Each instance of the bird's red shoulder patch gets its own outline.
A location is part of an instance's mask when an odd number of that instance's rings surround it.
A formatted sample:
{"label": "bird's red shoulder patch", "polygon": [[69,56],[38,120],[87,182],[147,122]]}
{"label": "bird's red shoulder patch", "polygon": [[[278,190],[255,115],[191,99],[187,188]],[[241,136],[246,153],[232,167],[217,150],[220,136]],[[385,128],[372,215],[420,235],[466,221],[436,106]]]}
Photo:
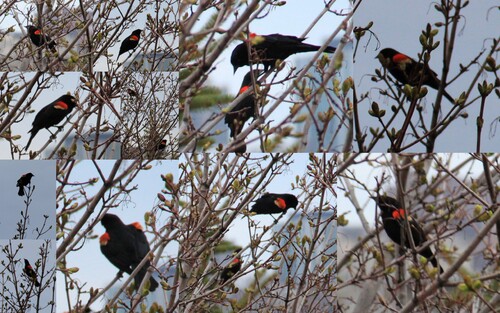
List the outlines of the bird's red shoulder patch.
{"label": "bird's red shoulder patch", "polygon": [[37,35],[41,35],[42,34],[41,30],[38,29],[34,31],[34,34]]}
{"label": "bird's red shoulder patch", "polygon": [[56,109],[63,110],[68,110],[68,104],[67,104],[63,101],[59,101],[55,103],[53,107]]}
{"label": "bird's red shoulder patch", "polygon": [[274,202],[275,205],[279,208],[283,210],[286,209],[287,206],[285,200],[282,198],[277,198]]}
{"label": "bird's red shoulder patch", "polygon": [[109,242],[110,238],[109,234],[107,232],[102,235],[101,235],[99,239],[100,245],[105,245]]}
{"label": "bird's red shoulder patch", "polygon": [[129,37],[129,40],[133,41],[137,41],[140,39],[135,35],[133,35]]}
{"label": "bird's red shoulder patch", "polygon": [[238,94],[242,94],[243,93],[250,88],[248,87],[250,86],[243,86],[240,90]]}
{"label": "bird's red shoulder patch", "polygon": [[412,60],[407,55],[400,53],[398,53],[394,55],[392,59],[394,63],[404,63],[409,62]]}
{"label": "bird's red shoulder patch", "polygon": [[405,218],[405,213],[404,209],[400,208],[401,209],[397,209],[393,210],[392,215],[393,218],[396,219],[401,219]]}
{"label": "bird's red shoulder patch", "polygon": [[238,258],[234,258],[231,262],[231,264],[237,264],[241,263],[241,260]]}
{"label": "bird's red shoulder patch", "polygon": [[130,225],[134,226],[137,230],[143,231],[142,225],[138,222],[134,222]]}

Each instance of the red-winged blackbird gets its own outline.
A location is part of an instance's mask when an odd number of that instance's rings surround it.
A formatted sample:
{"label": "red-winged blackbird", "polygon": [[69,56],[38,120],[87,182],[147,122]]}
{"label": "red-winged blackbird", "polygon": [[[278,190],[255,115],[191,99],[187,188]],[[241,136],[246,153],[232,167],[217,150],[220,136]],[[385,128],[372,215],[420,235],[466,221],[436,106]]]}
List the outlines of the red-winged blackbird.
{"label": "red-winged blackbird", "polygon": [[287,210],[291,208],[296,208],[298,204],[298,199],[294,195],[290,194],[281,194],[266,193],[262,197],[255,201],[250,212],[255,212],[256,215],[261,214],[265,214],[286,213]]}
{"label": "red-winged blackbird", "polygon": [[40,285],[37,279],[37,275],[27,259],[24,259],[25,265],[23,270],[24,272],[34,284],[37,287],[41,286]]}
{"label": "red-winged blackbird", "polygon": [[239,272],[241,269],[243,261],[238,257],[237,256],[241,249],[237,249],[232,253],[233,259],[222,271],[220,275],[220,284],[223,284],[229,279]]}
{"label": "red-winged blackbird", "polygon": [[[263,35],[259,36],[251,32],[250,37],[252,64],[264,64],[264,68],[266,72],[269,68],[274,68],[277,60],[284,60],[291,55],[298,53],[316,51],[320,49],[320,47],[302,42],[306,39],[292,36],[277,34]],[[245,42],[236,46],[231,55],[231,63],[234,68],[234,73],[238,68],[246,65],[250,65],[248,53],[247,43]],[[324,52],[331,53],[335,52],[336,48],[328,46]]]}
{"label": "red-winged blackbird", "polygon": [[[150,250],[149,244],[140,224],[136,222],[129,225],[123,224],[119,217],[113,214],[105,214],[100,223],[105,227],[106,231],[100,238],[100,247],[101,251],[108,260],[121,271],[131,274],[139,264],[148,254]],[[150,265],[148,260],[134,278],[135,286],[136,290],[139,287]],[[158,286],[158,282],[151,276],[149,290],[154,291]]]}
{"label": "red-winged blackbird", "polygon": [[31,184],[31,179],[34,175],[31,173],[28,173],[24,174],[18,179],[16,187],[19,187],[18,195],[20,196],[24,196],[25,195],[24,188],[26,186],[30,184]]}
{"label": "red-winged blackbird", "polygon": [[[385,231],[391,240],[392,240],[400,246],[402,241],[400,237],[404,236],[404,246],[411,249],[410,241],[406,235],[404,218],[406,218],[406,211],[396,199],[388,196],[379,196],[378,198],[374,198],[381,210],[381,215]],[[417,248],[427,241],[425,233],[419,223],[409,217],[408,220],[410,226],[411,234],[415,247]],[[429,246],[419,252],[419,254],[425,257],[433,266],[437,268],[438,264],[434,255]],[[441,274],[444,270],[439,266]]]}
{"label": "red-winged blackbird", "polygon": [[[436,73],[423,63],[417,62],[408,56],[397,51],[391,48],[386,48],[381,50],[377,56],[383,67],[387,69],[392,76],[398,81],[403,84],[407,84],[411,86],[416,86],[420,84],[429,86],[434,89],[438,90],[441,84]],[[443,94],[450,102],[454,103],[454,99],[443,89]]]}
{"label": "red-winged blackbird", "polygon": [[[239,91],[238,96],[243,93],[251,87],[251,92],[245,97],[228,113],[227,112],[224,120],[230,129],[230,137],[235,138],[239,134],[240,134],[246,121],[247,121],[251,118],[255,117],[255,96],[253,92],[253,87],[252,83],[251,72],[248,72],[244,77],[241,87]],[[246,145],[243,143],[242,145],[233,151],[237,153],[242,153],[246,152]],[[254,70],[254,77],[257,81],[257,77],[263,72],[258,70]]]}
{"label": "red-winged blackbird", "polygon": [[159,151],[163,151],[166,147],[167,140],[166,139],[162,139],[160,143],[158,144],[157,149]]}
{"label": "red-winged blackbird", "polygon": [[48,105],[42,108],[37,114],[32,124],[32,129],[28,132],[32,134],[31,135],[25,149],[27,150],[32,140],[39,130],[43,128],[49,129],[51,127],[55,126],[63,120],[73,109],[76,105],[76,98],[67,94],[60,97]]}
{"label": "red-winged blackbird", "polygon": [[140,38],[141,33],[142,31],[141,29],[137,29],[132,32],[132,34],[122,41],[117,59],[118,61],[119,56],[124,53],[131,50],[135,49],[138,45]]}
{"label": "red-winged blackbird", "polygon": [[32,42],[35,46],[39,47],[45,44],[47,44],[48,48],[52,51],[50,52],[56,53],[57,51],[55,47],[56,46],[55,41],[51,40],[49,36],[42,33],[42,30],[32,25],[28,25],[30,26],[27,26],[29,36]]}

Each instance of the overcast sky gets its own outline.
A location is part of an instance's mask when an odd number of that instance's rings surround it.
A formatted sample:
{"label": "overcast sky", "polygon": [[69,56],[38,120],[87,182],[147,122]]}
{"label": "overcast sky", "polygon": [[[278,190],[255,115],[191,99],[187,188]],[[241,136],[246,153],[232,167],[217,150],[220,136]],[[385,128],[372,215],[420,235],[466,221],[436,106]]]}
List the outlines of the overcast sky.
{"label": "overcast sky", "polygon": [[[382,127],[376,118],[368,115],[369,106],[372,100],[378,102],[381,108],[388,111],[383,120],[387,122],[391,115],[390,106],[395,103],[380,95],[377,88],[387,89],[384,82],[372,83],[370,75],[374,75],[376,69],[382,68],[376,56],[382,48],[391,47],[417,60],[422,48],[419,39],[422,30],[426,28],[427,23],[442,22],[442,17],[434,8],[435,2],[423,1],[410,1],[383,0],[379,1],[363,1],[358,11],[354,16],[355,26],[364,27],[372,20],[374,24],[371,29],[377,37],[370,37],[368,33],[360,42],[354,65],[354,75],[358,94],[369,92],[370,102],[364,100],[359,107],[361,128],[368,133],[368,127]],[[490,47],[492,38],[497,38],[500,27],[499,11],[492,9],[499,2],[491,1],[470,1],[468,6],[461,11],[463,18],[459,25],[450,67],[449,77],[453,77],[460,72],[459,64],[467,64],[481,51]],[[476,121],[480,108],[480,101],[477,101],[465,111],[470,115],[466,120],[460,118],[452,123],[436,142],[435,152],[462,152],[475,151],[477,134]],[[499,99],[493,93],[486,103],[482,136],[482,152],[498,151],[500,136],[497,131],[499,122],[493,122],[500,117]],[[447,92],[454,98],[458,98],[461,93],[468,88],[479,67],[477,65],[446,88]],[[434,41],[441,41],[440,46],[433,52],[429,65],[440,76],[443,62],[443,43],[444,29],[440,28],[437,36]],[[437,91],[429,87],[428,94],[424,100],[425,105],[424,114],[427,126],[431,123],[432,105],[436,100]],[[387,139],[383,139],[371,152],[386,152],[389,147]],[[453,105],[443,96],[442,105],[442,115],[446,114]],[[495,79],[490,73],[481,75],[479,83],[486,79],[492,84]],[[414,145],[409,151],[425,152],[423,145]],[[477,84],[475,84],[469,99],[473,99],[478,95]],[[404,122],[400,111],[400,116],[392,126],[396,128]],[[484,55],[479,61],[484,61]]]}
{"label": "overcast sky", "polygon": [[[40,305],[41,309],[37,312],[53,312],[48,304],[53,298],[54,289],[52,287],[54,283],[53,280],[49,280],[50,272],[48,275],[46,271],[55,269],[55,260],[54,241],[49,241],[48,248],[48,253],[44,275],[41,275],[42,272],[41,265],[37,269],[36,262],[41,259],[40,252],[40,248],[46,252],[47,244],[45,240],[0,240],[0,247],[2,252],[0,254],[0,270],[2,273],[2,279],[4,274],[8,276],[13,275],[8,269],[4,272],[5,265],[10,264],[4,250],[6,248],[15,254],[14,259],[16,261],[15,270],[18,287],[22,284],[26,286],[29,282],[27,277],[23,274],[24,262],[25,257],[29,262],[33,269],[37,272],[38,280],[43,290],[40,296]],[[11,276],[10,279],[3,280],[7,289],[15,295],[15,288],[13,284],[13,277]],[[33,287],[30,303],[35,306],[37,300],[35,290],[38,287]],[[3,296],[8,296],[7,292],[2,289]],[[32,308],[28,313],[36,311]],[[50,285],[46,286],[47,282]],[[40,279],[41,276],[44,278]]]}
{"label": "overcast sky", "polygon": [[[396,184],[392,167],[388,166],[374,166],[374,163],[360,162],[362,163],[352,165],[347,169],[352,172],[357,181],[362,182],[363,186],[357,184],[350,179],[350,183],[354,186],[352,194],[347,192],[343,178],[339,182],[339,191],[338,201],[339,215],[347,213],[350,226],[361,227],[361,222],[354,206],[349,198],[351,196],[359,201],[360,206],[365,209],[363,213],[371,226],[375,227],[375,202],[368,197],[375,196],[377,192],[377,181],[381,181],[382,177],[389,178],[381,187],[380,194],[385,194],[397,198],[396,191]],[[475,178],[484,172],[480,162],[474,162],[472,166],[463,168],[457,173],[457,177],[469,180]],[[444,165],[449,158],[450,164],[448,168],[455,166],[471,156],[465,153],[456,153],[454,154],[442,154]],[[376,159],[380,162],[387,164],[391,162],[392,154],[385,154],[373,153],[368,156],[372,160]],[[430,182],[432,176],[436,174],[436,170],[431,167],[428,172],[427,178]],[[368,155],[363,154],[359,158],[360,161]],[[364,190],[364,185],[370,190],[370,194]],[[412,169],[410,176],[415,175]]]}
{"label": "overcast sky", "polygon": [[[0,190],[1,198],[4,202],[0,205],[0,209],[2,216],[0,220],[0,239],[11,239],[18,233],[17,228],[17,223],[22,219],[21,212],[25,212],[26,208],[25,200],[26,196],[18,196],[17,180],[24,174],[30,172],[34,174],[31,181],[32,186],[35,188],[28,209],[28,216],[29,216],[25,238],[28,239],[50,239],[55,238],[55,162],[51,161],[12,161],[2,160],[0,163],[0,173],[2,173],[2,179],[0,179]],[[37,228],[46,230],[51,225],[52,229],[44,233],[38,237]],[[49,217],[45,220],[44,215]]]}
{"label": "overcast sky", "polygon": [[[250,31],[260,35],[267,35],[276,33],[301,37],[316,17],[321,13],[325,6],[323,1],[307,1],[307,6],[303,0],[288,0],[285,5],[273,8],[265,18],[253,20],[250,26]],[[243,78],[250,68],[246,66],[240,67],[233,76],[233,68],[230,62],[230,57],[233,50],[242,41],[236,40],[227,47],[214,64],[215,70],[211,72],[206,84],[208,86],[215,86],[234,96],[238,95]],[[336,29],[344,18],[328,12],[318,22],[311,31],[307,34],[304,42],[315,45],[322,45],[325,41]],[[300,71],[299,63],[303,65],[313,57],[315,53],[299,53],[286,59],[288,66],[276,77],[283,79],[292,66],[298,66],[297,72]],[[276,124],[282,121],[284,117],[289,115],[292,104],[284,102],[272,113],[268,120],[274,120]],[[269,94],[277,97],[292,83],[290,81],[282,85],[274,85]],[[332,8],[345,14],[349,6],[348,1],[342,0],[335,3]],[[247,152],[260,151],[258,140],[247,145]],[[224,133],[226,143],[229,138],[229,134],[227,126],[221,123],[220,128]],[[211,14],[205,14],[197,25],[204,25],[203,19],[211,18]],[[254,131],[247,137],[251,139],[257,137],[259,132]],[[274,98],[268,97],[272,104]],[[228,20],[232,23],[235,19],[231,18]],[[285,151],[284,148],[278,151]],[[341,31],[340,36],[344,35]]]}
{"label": "overcast sky", "polygon": [[[49,78],[50,81],[49,88],[43,90],[39,96],[33,102],[30,109],[35,112],[24,115],[20,122],[12,125],[12,133],[23,136],[15,142],[22,148],[26,147],[30,134],[27,132],[32,129],[32,124],[37,113],[44,107],[57,99],[61,96],[68,93],[78,98],[81,96],[77,90],[80,83],[80,73],[74,72],[66,72],[61,74],[58,78],[54,77]],[[41,129],[34,138],[29,148],[32,151],[37,151],[51,138],[51,133],[45,129]],[[10,82],[21,86],[28,82],[34,77],[34,73],[9,73],[9,78]],[[0,159],[12,159],[10,147],[10,142],[5,140],[0,140]],[[15,105],[24,93],[24,89],[20,92],[15,94],[12,101]],[[68,130],[70,126],[66,126],[63,131],[58,133],[56,142],[59,142],[63,136]],[[35,95],[36,89],[34,87],[24,104],[25,105]],[[58,129],[54,127],[49,130],[54,132]],[[71,114],[74,114],[78,108],[74,108]],[[47,78],[47,76],[42,75],[42,78]],[[66,120],[57,125],[62,125]],[[26,154],[25,159],[29,158]]]}
{"label": "overcast sky", "polygon": [[[307,165],[309,162],[309,154],[295,153],[290,159],[292,162],[289,167],[280,174],[274,177],[264,192],[275,193],[289,193],[297,196],[299,203],[299,208],[294,217],[296,224],[301,217],[302,211],[300,203],[306,200],[300,188],[292,189],[292,183],[296,184],[296,176],[302,177],[307,171]],[[233,222],[224,236],[224,240],[229,241],[238,246],[244,247],[249,244],[254,233],[249,231],[249,223],[248,218],[236,218]],[[274,221],[273,217],[269,215],[255,215],[250,218],[261,228],[257,231],[261,231],[264,226],[273,227]],[[249,275],[239,279],[236,283],[240,288],[244,288],[253,277]],[[335,206],[336,199],[332,193],[328,191],[325,197],[325,203],[329,203],[332,207]],[[275,228],[279,229],[282,225],[295,212],[293,209],[288,211],[286,215],[280,219],[279,224]],[[312,215],[311,211],[319,206],[320,200],[317,196],[311,203],[308,213]],[[332,229],[324,235],[326,236],[331,235],[336,239],[336,230]],[[264,241],[268,240],[273,236],[273,232],[268,232],[262,239]],[[242,254],[244,262],[247,262],[250,256],[248,252]],[[255,195],[254,201],[261,197],[264,193]],[[271,256],[268,253],[264,253],[262,259]],[[262,162],[263,166],[269,163],[269,159]],[[251,156],[261,156],[265,154],[255,153]],[[184,154],[179,162],[185,163]],[[229,157],[226,162],[230,164],[233,158]],[[235,207],[240,204],[240,200],[231,206]],[[251,202],[247,209],[250,210],[254,202]],[[307,181],[312,183],[311,177],[307,176]],[[188,197],[183,197],[183,201],[189,201]],[[273,214],[274,218],[278,218],[280,214]],[[304,226],[305,230],[309,226]],[[333,155],[329,154],[327,158]],[[323,215],[328,217],[328,214]]]}
{"label": "overcast sky", "polygon": [[[178,166],[176,161],[157,161],[151,169],[138,174],[131,186],[137,186],[137,190],[130,192],[130,202],[126,205],[111,209],[108,213],[117,214],[126,225],[138,221],[147,230],[144,223],[144,213],[151,210],[158,203],[157,194],[165,186],[159,175],[170,173],[177,177]],[[106,231],[99,222],[94,229],[96,238],[92,240],[87,240],[80,250],[67,254],[68,267],[79,267],[79,272],[71,276],[82,283],[86,282],[90,286],[97,288],[103,288],[114,279],[118,271],[101,253],[98,237]],[[86,181],[92,177],[98,177],[98,173],[91,161],[82,161],[77,166],[69,181]],[[63,277],[58,274],[57,287],[57,299],[66,299]],[[105,176],[108,174],[115,161],[100,161],[98,163]],[[90,197],[102,186],[102,180],[93,187],[85,188]],[[148,301],[158,301],[162,299],[160,287],[154,294],[148,297]],[[58,302],[57,312],[67,311],[67,301],[62,300]],[[167,219],[167,214],[158,214],[159,225]],[[120,288],[129,275],[125,275],[114,287]],[[95,309],[101,308],[104,302],[98,301],[91,307]],[[70,218],[77,219],[82,215],[79,211]],[[176,251],[168,248],[165,253],[170,255]],[[145,233],[150,242],[152,238],[150,233]],[[98,217],[96,211],[92,216],[92,220]],[[83,295],[86,302],[88,295]]]}

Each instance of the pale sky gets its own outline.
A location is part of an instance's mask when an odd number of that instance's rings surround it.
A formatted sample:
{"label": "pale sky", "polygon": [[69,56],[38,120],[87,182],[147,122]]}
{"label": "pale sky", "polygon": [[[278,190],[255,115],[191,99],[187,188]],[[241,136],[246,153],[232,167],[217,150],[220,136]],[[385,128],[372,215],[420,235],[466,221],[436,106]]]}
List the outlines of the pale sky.
{"label": "pale sky", "polygon": [[[26,208],[25,200],[26,196],[18,196],[17,180],[24,174],[31,172],[35,175],[31,180],[31,184],[35,187],[28,208],[28,221],[25,239],[51,239],[55,237],[55,162],[49,161],[16,161],[0,160],[0,173],[2,173],[2,179],[0,179],[0,191],[3,202],[0,206],[1,217],[0,222],[0,239],[11,239],[18,233],[17,228],[17,224],[23,219],[20,212],[25,212]],[[47,231],[39,235],[36,229]],[[48,231],[49,225],[53,227]],[[46,220],[44,214],[49,217]]]}
{"label": "pale sky", "polygon": [[[2,240],[0,242],[1,253],[0,254],[0,270],[2,273],[2,277],[9,276],[9,279],[5,279],[3,287],[16,296],[16,290],[13,284],[14,279],[8,269],[4,271],[5,266],[9,263],[7,256],[3,250],[7,248],[10,251],[15,253],[14,259],[16,263],[15,267],[16,279],[18,283],[18,289],[21,283],[26,286],[29,282],[23,272],[25,258],[29,261],[31,266],[37,273],[38,281],[41,285],[42,291],[40,295],[40,310],[37,312],[52,312],[52,306],[47,304],[53,299],[53,286],[54,282],[51,278],[51,273],[55,268],[55,245],[53,239],[47,243],[45,240]],[[44,251],[48,251],[45,270],[43,276],[41,265],[37,268],[36,264],[37,260],[41,260],[40,249]],[[35,307],[37,302],[37,287],[33,286],[33,288],[30,299],[30,303]],[[6,290],[2,290],[3,296],[9,296]],[[33,307],[26,313],[36,312]]]}
{"label": "pale sky", "polygon": [[[301,37],[313,21],[324,8],[324,1],[308,1],[306,6],[302,0],[290,0],[283,6],[273,8],[264,19],[255,19],[250,25],[250,31],[262,35],[272,34],[276,33]],[[215,86],[222,89],[230,95],[236,96],[240,88],[244,76],[249,70],[248,66],[240,67],[233,76],[233,68],[230,62],[230,57],[233,50],[242,41],[236,40],[227,47],[214,64],[215,69],[211,73],[205,85],[210,86]],[[325,41],[336,29],[345,17],[330,13],[326,13],[318,22],[307,35],[304,42],[315,45],[322,45]],[[286,58],[287,64],[286,69],[278,74],[277,80],[283,79],[291,66],[297,66],[297,73],[303,65],[313,57],[315,53],[300,53]],[[289,115],[292,104],[284,101],[271,115],[268,119],[274,121],[272,125],[281,122],[285,116]],[[288,88],[291,81],[280,85],[274,85],[269,93],[268,100],[272,103],[275,97]],[[228,127],[222,121],[217,129],[225,132],[216,138],[227,145],[229,136]],[[333,9],[346,14],[350,2],[344,0],[335,2]],[[258,140],[247,145],[247,152],[260,151],[260,144]],[[251,139],[258,136],[258,131],[253,131],[247,138]],[[352,69],[349,68],[347,73],[343,68],[343,79],[347,78]],[[193,115],[202,114],[198,111],[192,111]],[[202,18],[208,18],[211,14],[205,14]],[[284,144],[279,151],[285,151]],[[205,25],[202,21],[196,25]],[[205,115],[200,119],[204,122]],[[299,129],[302,129],[302,124],[299,124]],[[213,109],[218,113],[220,109]],[[234,20],[230,18],[230,23]],[[340,32],[341,37],[344,32]],[[211,147],[215,149],[216,145]]]}
{"label": "pale sky", "polygon": [[[130,192],[130,202],[119,207],[111,209],[108,213],[117,214],[126,225],[137,221],[147,230],[144,221],[144,213],[151,210],[154,206],[158,204],[157,195],[165,185],[159,175],[170,173],[177,177],[178,166],[176,161],[159,161],[151,163],[154,165],[150,170],[139,173],[131,186],[137,186],[137,190]],[[68,267],[78,267],[80,271],[72,276],[82,283],[87,282],[89,286],[96,288],[103,288],[114,278],[118,271],[101,253],[98,237],[106,231],[99,222],[94,229],[94,233],[97,237],[93,240],[87,240],[80,250],[67,254]],[[69,180],[74,181],[85,181],[92,177],[98,177],[95,167],[91,161],[81,161]],[[57,299],[67,299],[62,276],[58,274],[57,287]],[[115,161],[100,161],[98,163],[105,176],[109,172]],[[67,301],[63,300],[58,301],[57,313],[67,311]],[[160,287],[154,294],[148,297],[149,301],[158,301],[162,299]],[[93,195],[103,182],[99,182],[95,187],[85,188],[88,194]],[[169,216],[165,213],[156,215],[159,222],[166,221]],[[125,273],[123,278],[112,287],[120,287],[129,276]],[[105,303],[101,300],[93,304],[92,308],[99,308]],[[165,254],[170,255],[176,251],[167,247]],[[70,218],[77,219],[82,215],[79,212]],[[145,232],[150,242],[152,239],[151,233]],[[98,218],[97,211],[92,215],[92,219]],[[157,299],[154,296],[160,292]],[[70,293],[73,297],[77,293]],[[86,294],[83,299],[88,299]]]}
{"label": "pale sky", "polygon": [[[442,22],[443,18],[434,8],[435,2],[383,0],[381,1],[364,1],[354,16],[355,26],[364,27],[372,20],[374,24],[371,29],[377,37],[365,35],[360,42],[354,65],[354,75],[358,94],[369,92],[370,101],[363,101],[359,106],[361,128],[367,132],[370,140],[373,136],[368,132],[368,127],[382,127],[375,117],[367,115],[371,101],[376,101],[382,109],[386,110],[385,123],[392,116],[390,106],[395,103],[380,95],[377,88],[388,88],[384,82],[372,83],[370,75],[374,75],[376,69],[382,68],[376,56],[382,48],[391,47],[417,60],[422,48],[419,39],[422,30],[426,28],[427,23]],[[497,38],[500,27],[500,18],[498,10],[491,9],[498,3],[493,1],[471,1],[461,12],[464,18],[459,25],[448,78],[454,77],[459,71],[459,64],[467,64],[481,51],[490,47],[492,38]],[[435,152],[462,152],[475,151],[477,134],[476,118],[480,110],[480,101],[477,101],[465,111],[470,115],[468,119],[457,118],[436,141]],[[493,92],[486,102],[482,135],[482,152],[498,151],[499,142],[498,123],[494,121],[500,117],[499,100]],[[468,88],[478,69],[476,64],[471,70],[448,86],[446,90],[453,98],[458,98],[461,92]],[[429,65],[440,76],[443,64],[443,43],[444,29],[440,28],[437,36],[434,41],[441,41],[440,45],[433,53]],[[426,125],[431,125],[432,105],[438,92],[429,87],[424,103],[426,104],[423,114],[426,120]],[[386,137],[376,145],[372,152],[387,152],[389,145]],[[444,97],[441,103],[442,115],[446,114],[453,105]],[[495,79],[491,73],[483,73],[478,82],[486,80],[493,84]],[[413,152],[425,152],[425,147],[418,144],[407,150]],[[391,127],[399,128],[402,124],[404,119],[400,116]],[[472,99],[478,95],[477,84],[472,88]],[[479,61],[484,61],[484,55]]]}

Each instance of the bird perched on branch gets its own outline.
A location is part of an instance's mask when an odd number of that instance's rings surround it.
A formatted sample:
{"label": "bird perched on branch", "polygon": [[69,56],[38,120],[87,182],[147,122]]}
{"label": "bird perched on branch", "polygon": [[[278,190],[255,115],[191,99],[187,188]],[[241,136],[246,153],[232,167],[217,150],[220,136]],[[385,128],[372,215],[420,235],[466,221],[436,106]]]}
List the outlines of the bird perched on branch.
{"label": "bird perched on branch", "polygon": [[138,46],[142,30],[141,29],[137,29],[132,32],[132,34],[122,41],[117,59],[118,61],[119,56],[124,53],[134,49]]}
{"label": "bird perched on branch", "polygon": [[37,279],[37,275],[27,259],[24,259],[25,265],[23,271],[34,284],[37,287],[41,286]]}
{"label": "bird perched on branch", "polygon": [[31,184],[31,178],[35,176],[31,173],[25,173],[27,174],[23,174],[18,180],[16,186],[17,187],[19,188],[18,194],[19,196],[23,196],[25,195],[24,188],[25,187]]}
{"label": "bird perched on branch", "polygon": [[[246,65],[250,65],[250,59],[252,60],[252,64],[263,64],[266,72],[269,68],[274,68],[277,60],[284,60],[293,54],[313,51],[317,51],[322,47],[302,42],[306,39],[293,36],[277,34],[263,35],[258,35],[251,32],[247,41],[236,46],[232,52],[231,61],[235,73],[238,68]],[[324,52],[331,53],[335,52],[336,48],[329,46],[327,46]],[[251,50],[251,58],[249,57],[247,44],[250,44]]]}
{"label": "bird perched on branch", "polygon": [[[419,223],[407,215],[405,210],[398,200],[388,196],[379,196],[373,198],[377,203],[381,211],[381,215],[384,229],[390,239],[399,245],[411,249],[411,246],[408,233],[406,233],[405,223],[405,219],[407,219],[409,223],[411,235],[414,244],[417,249],[427,241],[427,237]],[[426,258],[434,267],[439,268],[442,274],[443,269],[439,266],[436,257],[428,245],[427,247],[419,251],[418,253]]]}
{"label": "bird perched on branch", "polygon": [[252,207],[250,213],[254,213],[257,215],[261,214],[265,214],[286,213],[287,210],[291,208],[296,208],[298,204],[298,199],[294,195],[290,194],[283,194],[266,193],[262,197],[255,201],[255,203]]}
{"label": "bird perched on branch", "polygon": [[238,273],[241,269],[243,261],[242,261],[240,257],[237,256],[241,249],[236,249],[232,254],[233,259],[231,261],[222,271],[220,275],[220,284],[223,284],[232,277]]}
{"label": "bird perched on branch", "polygon": [[28,25],[30,26],[27,26],[28,32],[28,34],[32,42],[35,46],[40,47],[46,44],[48,48],[51,52],[55,53],[57,52],[56,47],[56,43],[52,40],[51,40],[49,36],[44,34],[41,29],[36,27],[32,25]]}
{"label": "bird perched on branch", "polygon": [[[235,138],[240,134],[243,129],[244,124],[251,118],[255,118],[255,110],[256,100],[255,95],[253,89],[252,76],[252,72],[248,72],[244,77],[238,94],[235,99],[241,94],[250,89],[250,93],[242,99],[236,105],[231,111],[227,113],[224,120],[230,129],[230,137]],[[235,153],[242,153],[246,152],[246,145],[243,143],[239,148],[235,149]],[[263,73],[263,71],[257,70],[253,70],[254,79],[257,80],[258,76]]]}
{"label": "bird perched on branch", "polygon": [[[426,64],[417,62],[408,56],[391,48],[385,48],[380,51],[377,57],[384,68],[386,68],[393,77],[402,84],[407,84],[411,86],[426,85],[434,89],[438,90],[442,82],[438,78],[437,74],[429,68]],[[452,103],[454,103],[454,99],[443,89],[443,95]]]}
{"label": "bird perched on branch", "polygon": [[32,129],[28,132],[31,133],[28,143],[25,148],[26,150],[30,147],[31,142],[40,129],[44,128],[48,129],[55,126],[63,120],[66,116],[70,114],[73,109],[77,104],[75,96],[65,94],[48,105],[42,108],[37,114],[32,124]]}
{"label": "bird perched on branch", "polygon": [[[135,269],[148,254],[150,250],[149,244],[140,224],[136,222],[126,226],[117,215],[111,214],[105,214],[101,220],[101,223],[107,231],[99,238],[101,252],[112,264],[122,271],[131,274]],[[150,265],[148,260],[134,278],[135,288],[138,289],[147,272]],[[152,276],[149,281],[149,290],[153,291],[160,285]]]}

